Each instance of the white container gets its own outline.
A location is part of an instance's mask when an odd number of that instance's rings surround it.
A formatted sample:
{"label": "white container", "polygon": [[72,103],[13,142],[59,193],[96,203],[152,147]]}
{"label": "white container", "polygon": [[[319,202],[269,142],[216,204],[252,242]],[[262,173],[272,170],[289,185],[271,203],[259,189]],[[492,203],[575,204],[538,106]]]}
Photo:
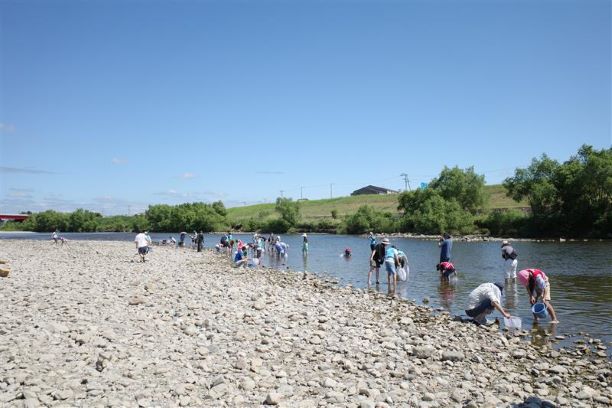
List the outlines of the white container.
{"label": "white container", "polygon": [[508,330],[521,330],[522,324],[521,318],[519,317],[512,316],[509,318],[504,318],[504,322],[505,326]]}

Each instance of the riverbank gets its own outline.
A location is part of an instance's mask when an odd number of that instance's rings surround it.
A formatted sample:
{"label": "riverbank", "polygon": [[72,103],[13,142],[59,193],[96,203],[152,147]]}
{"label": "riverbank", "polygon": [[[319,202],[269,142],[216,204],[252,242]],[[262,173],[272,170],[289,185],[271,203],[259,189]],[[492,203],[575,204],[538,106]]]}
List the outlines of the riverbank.
{"label": "riverbank", "polygon": [[0,298],[5,306],[0,319],[0,405],[53,406],[257,406],[265,402],[285,406],[415,406],[513,406],[534,397],[562,406],[607,406],[610,402],[610,360],[595,353],[535,347],[510,334],[453,321],[445,314],[433,316],[428,308],[375,293],[337,287],[313,276],[266,269],[231,269],[226,258],[216,255],[156,246],[145,264],[139,262],[132,242],[74,241],[60,247],[46,241],[2,240],[0,259],[8,259],[12,274],[0,280]]}

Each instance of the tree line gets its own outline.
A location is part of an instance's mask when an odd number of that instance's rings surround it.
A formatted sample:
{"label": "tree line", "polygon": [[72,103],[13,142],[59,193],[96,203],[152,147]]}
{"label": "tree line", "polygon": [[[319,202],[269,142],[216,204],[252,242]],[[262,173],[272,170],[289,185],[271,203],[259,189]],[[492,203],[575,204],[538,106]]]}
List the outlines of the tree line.
{"label": "tree line", "polygon": [[612,238],[612,148],[597,150],[584,144],[569,160],[560,163],[544,155],[533,159],[529,167],[516,169],[513,176],[504,180],[503,184],[507,195],[517,201],[527,199],[529,210],[491,210],[486,192],[484,175],[477,174],[472,166],[466,169],[446,167],[424,188],[398,194],[398,213],[380,211],[370,206],[360,206],[354,214],[338,218],[337,211],[332,210],[331,217],[315,222],[302,222],[300,203],[289,198],[278,198],[275,205],[276,218],[267,220],[262,217],[252,218],[238,224],[232,222],[223,203],[219,201],[212,203],[186,203],[177,205],[153,204],[142,214],[131,216],[106,216],[80,208],[70,214],[50,210],[33,214],[21,224],[9,222],[2,228],[47,232],[55,230],[75,232],[111,231],[132,232],[147,229],[158,232],[239,230],[283,233],[295,231],[359,234],[370,231],[438,234],[445,232],[456,234],[477,234],[513,237],[571,237]]}

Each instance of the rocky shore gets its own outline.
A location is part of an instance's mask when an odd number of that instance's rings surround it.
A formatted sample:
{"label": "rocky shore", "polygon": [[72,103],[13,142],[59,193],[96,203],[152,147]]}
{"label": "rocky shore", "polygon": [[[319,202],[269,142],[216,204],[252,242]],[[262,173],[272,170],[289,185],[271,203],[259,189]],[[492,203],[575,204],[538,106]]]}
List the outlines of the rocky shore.
{"label": "rocky shore", "polygon": [[266,269],[233,269],[225,256],[157,246],[144,263],[140,263],[132,242],[73,241],[63,246],[41,241],[5,240],[0,241],[0,259],[7,260],[12,272],[0,281],[0,406],[21,407],[151,407],[198,406],[375,407],[397,406],[410,407],[581,407],[608,406],[612,403],[611,362],[600,355],[533,346],[511,334],[454,321],[447,314],[433,315],[428,308],[377,293],[338,287],[314,276]]}

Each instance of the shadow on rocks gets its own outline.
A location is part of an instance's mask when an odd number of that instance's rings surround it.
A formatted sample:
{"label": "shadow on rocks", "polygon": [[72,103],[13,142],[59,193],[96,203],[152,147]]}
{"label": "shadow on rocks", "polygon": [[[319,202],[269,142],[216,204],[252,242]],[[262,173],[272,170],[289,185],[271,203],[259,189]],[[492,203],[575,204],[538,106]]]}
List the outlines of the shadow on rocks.
{"label": "shadow on rocks", "polygon": [[558,406],[551,402],[547,400],[543,400],[536,396],[530,396],[520,403],[511,405],[512,408],[555,408]]}

